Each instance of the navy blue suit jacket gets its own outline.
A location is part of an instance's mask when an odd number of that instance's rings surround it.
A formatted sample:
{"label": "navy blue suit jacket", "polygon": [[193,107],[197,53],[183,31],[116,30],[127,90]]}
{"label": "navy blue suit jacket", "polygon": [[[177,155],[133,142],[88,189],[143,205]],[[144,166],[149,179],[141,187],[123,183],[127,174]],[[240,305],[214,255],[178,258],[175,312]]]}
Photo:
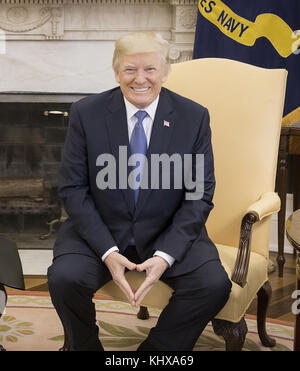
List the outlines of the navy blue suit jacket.
{"label": "navy blue suit jacket", "polygon": [[[149,163],[151,154],[200,154],[204,154],[204,168],[205,180],[203,197],[198,200],[185,200],[186,189],[141,189],[136,207],[134,206],[133,189],[99,189],[95,180],[101,167],[96,166],[97,156],[107,153],[115,156],[118,174],[119,146],[127,146],[128,157],[130,152],[125,104],[120,88],[114,89],[87,97],[72,105],[68,129],[60,171],[59,194],[69,218],[61,225],[54,248],[54,257],[69,253],[76,253],[100,257],[110,248],[116,245],[122,254],[128,245],[130,238],[134,236],[138,253],[143,260],[151,257],[156,250],[160,250],[176,258],[173,266],[164,272],[165,277],[180,275],[193,270],[209,260],[219,258],[217,250],[207,234],[205,223],[209,214],[213,207],[212,199],[215,185],[213,158],[208,112],[206,108],[167,89],[162,88],[152,130],[147,156]],[[164,121],[171,123],[165,126]],[[129,167],[128,174],[133,169]]]}

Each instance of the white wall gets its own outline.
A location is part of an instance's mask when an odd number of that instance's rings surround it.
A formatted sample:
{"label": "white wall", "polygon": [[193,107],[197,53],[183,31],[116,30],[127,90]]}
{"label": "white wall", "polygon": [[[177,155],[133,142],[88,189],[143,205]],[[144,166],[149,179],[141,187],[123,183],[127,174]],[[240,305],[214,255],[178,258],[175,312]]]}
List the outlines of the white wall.
{"label": "white wall", "polygon": [[0,55],[0,91],[26,91],[61,92],[100,92],[111,88],[116,85],[112,68],[111,67],[111,62],[114,45],[112,41],[103,42],[93,41],[23,41],[8,41],[6,44],[6,54]]}
{"label": "white wall", "polygon": [[[277,220],[278,214],[273,214],[271,222],[271,228],[270,247],[270,251],[278,252],[278,246],[277,225]],[[293,195],[291,194],[287,194],[286,205],[286,220],[293,212]],[[285,234],[284,248],[284,252],[286,253],[290,253],[292,254],[294,249],[293,248],[287,239]]]}

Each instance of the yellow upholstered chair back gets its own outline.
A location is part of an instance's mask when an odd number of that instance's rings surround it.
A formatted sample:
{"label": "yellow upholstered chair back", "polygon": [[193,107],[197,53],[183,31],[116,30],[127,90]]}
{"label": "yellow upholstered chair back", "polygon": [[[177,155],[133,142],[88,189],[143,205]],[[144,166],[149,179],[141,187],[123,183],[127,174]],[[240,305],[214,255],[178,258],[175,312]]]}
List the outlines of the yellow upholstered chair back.
{"label": "yellow upholstered chair back", "polygon": [[[207,58],[194,60],[173,65],[165,87],[197,102],[208,108],[211,120],[212,140],[215,163],[216,188],[213,201],[215,206],[209,217],[207,224],[208,233],[214,243],[238,247],[240,234],[241,221],[249,206],[260,198],[263,193],[273,191],[275,183],[277,156],[280,134],[284,97],[285,86],[287,74],[285,70],[264,69],[236,61],[218,58]],[[252,237],[252,250],[264,256],[268,256],[268,246],[270,231],[270,217],[255,224]]]}

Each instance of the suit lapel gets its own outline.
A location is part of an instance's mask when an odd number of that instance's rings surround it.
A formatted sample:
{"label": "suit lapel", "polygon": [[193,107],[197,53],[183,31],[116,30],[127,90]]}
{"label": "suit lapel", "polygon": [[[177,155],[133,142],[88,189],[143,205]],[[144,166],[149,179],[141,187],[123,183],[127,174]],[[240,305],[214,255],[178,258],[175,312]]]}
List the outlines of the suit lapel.
{"label": "suit lapel", "polygon": [[[128,133],[128,128],[126,110],[123,97],[120,89],[116,89],[118,90],[114,90],[112,96],[108,105],[109,115],[107,116],[106,125],[112,153],[116,160],[117,176],[117,180],[119,177],[119,163],[122,167],[122,171],[126,169],[128,170],[128,159],[130,155],[130,151]],[[126,203],[130,212],[133,216],[135,206],[134,201],[133,191],[128,187],[128,174],[126,177],[126,185],[125,189],[121,189]],[[121,146],[127,149],[127,158],[121,157],[119,160],[119,150],[120,146]]]}
{"label": "suit lapel", "polygon": [[[151,154],[159,154],[166,153],[174,130],[175,124],[175,114],[173,108],[172,103],[166,90],[162,88],[158,105],[156,113],[153,124],[149,146],[147,152],[147,159],[149,166],[149,170],[150,172]],[[150,173],[148,173],[148,189],[140,189],[139,196],[135,211],[135,218],[139,215],[143,208],[147,200],[151,193],[151,180]]]}

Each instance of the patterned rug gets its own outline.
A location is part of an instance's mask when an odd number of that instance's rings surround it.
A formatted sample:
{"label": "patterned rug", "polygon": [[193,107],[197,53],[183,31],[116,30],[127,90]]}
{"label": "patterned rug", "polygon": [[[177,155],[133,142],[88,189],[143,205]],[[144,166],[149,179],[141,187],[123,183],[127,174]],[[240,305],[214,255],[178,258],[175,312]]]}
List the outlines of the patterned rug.
{"label": "patterned rug", "polygon": [[[56,351],[63,345],[63,330],[48,293],[34,292],[29,292],[28,295],[9,295],[6,311],[0,320],[0,343],[9,351]],[[94,300],[97,313],[97,322],[100,329],[100,338],[105,350],[122,351],[134,351],[146,337],[151,327],[155,325],[159,314],[158,310],[149,308],[150,320],[139,320],[136,316],[137,310],[126,303],[100,299],[96,297]],[[257,334],[256,321],[253,316],[246,316],[248,332],[243,351],[290,351],[293,347],[293,328],[292,324],[271,320],[267,323],[268,334],[276,339],[277,345],[272,348],[266,348],[261,344]],[[198,340],[194,349],[196,351],[221,351],[226,349],[223,339],[214,334],[211,324],[209,324]]]}

